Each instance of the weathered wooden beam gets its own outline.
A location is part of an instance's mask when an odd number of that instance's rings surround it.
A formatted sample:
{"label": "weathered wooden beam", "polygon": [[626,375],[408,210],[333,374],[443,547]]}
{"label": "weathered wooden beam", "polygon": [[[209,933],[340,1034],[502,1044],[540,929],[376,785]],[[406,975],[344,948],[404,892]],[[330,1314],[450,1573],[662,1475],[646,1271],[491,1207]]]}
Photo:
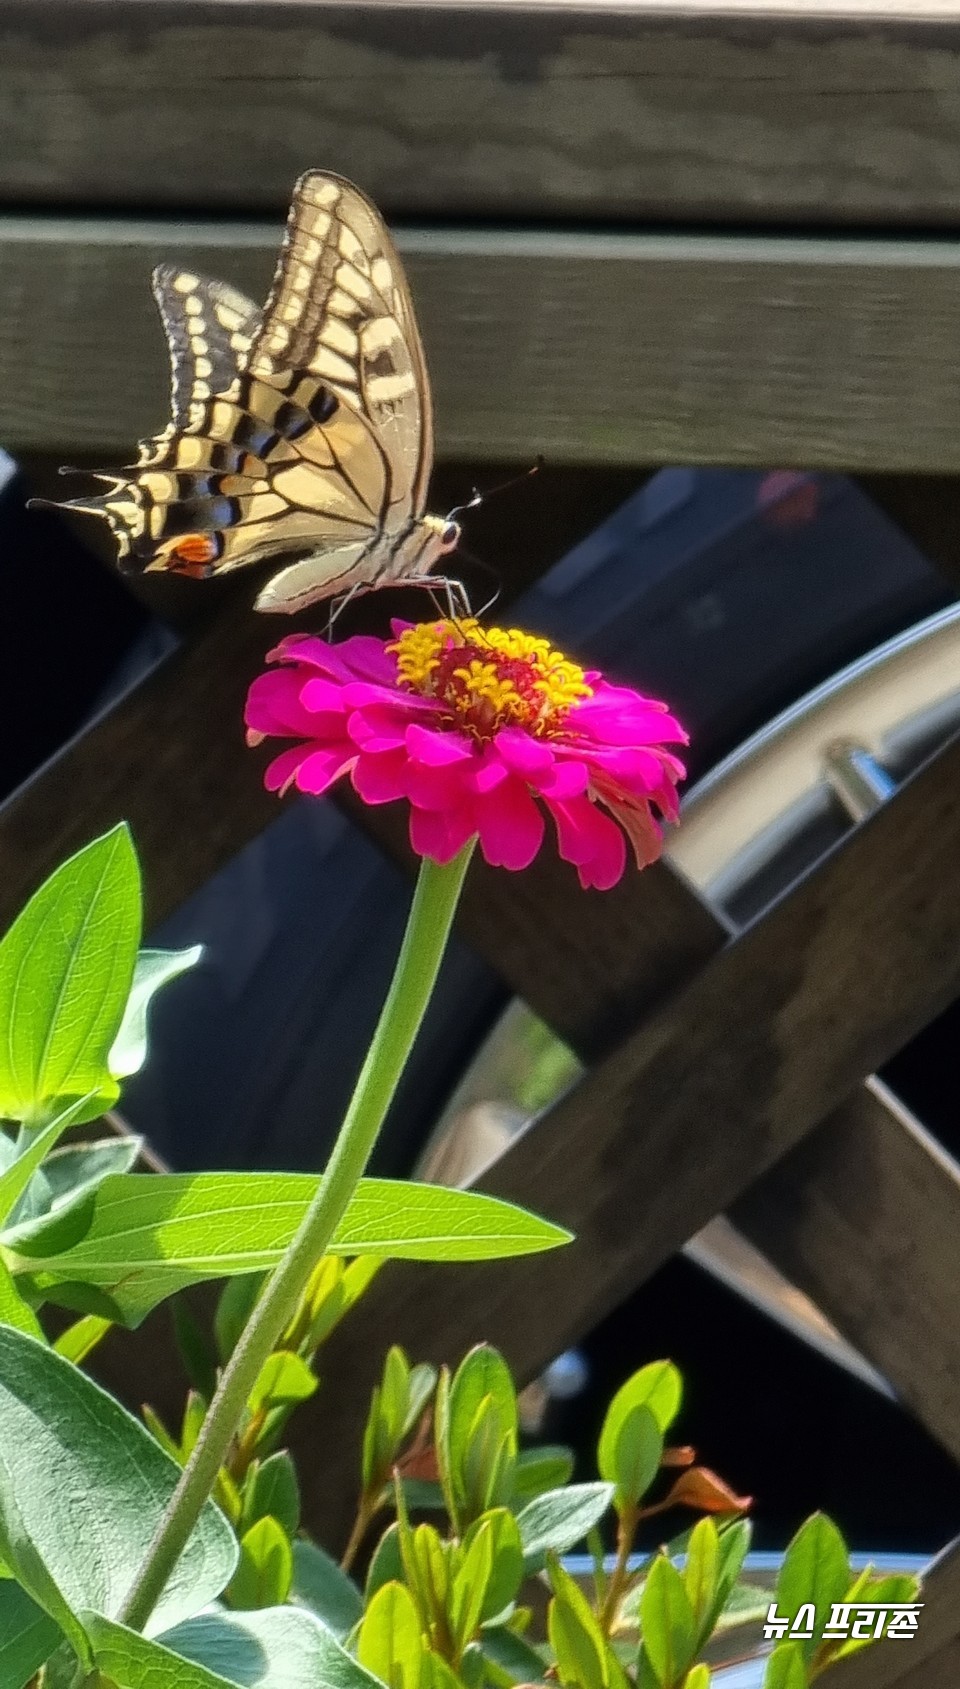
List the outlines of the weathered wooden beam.
{"label": "weathered wooden beam", "polygon": [[827,1315],[850,1342],[888,1379],[902,1402],[960,1463],[960,1324],[955,1292],[960,1261],[960,1170],[882,1083],[872,1078],[735,1203],[729,1217]]}
{"label": "weathered wooden beam", "polygon": [[[423,327],[436,398],[439,450],[449,458],[546,456],[557,462],[645,464],[690,462],[927,472],[960,470],[960,387],[944,354],[960,312],[960,243],[533,231],[409,228],[398,231]],[[134,439],[161,426],[166,416],[165,352],[148,287],[149,268],[161,258],[186,261],[263,297],[278,245],[281,223],[168,222],[0,217],[0,438],[10,450],[102,452],[105,461],[128,462]]]}
{"label": "weathered wooden beam", "polygon": [[604,3],[347,3],[343,0],[5,0],[0,9],[0,200],[23,203],[282,211],[293,178],[315,164],[353,175],[390,210],[404,214],[702,220],[953,224],[960,209],[960,142],[952,104],[960,73],[960,30],[952,0],[737,0],[608,0]]}

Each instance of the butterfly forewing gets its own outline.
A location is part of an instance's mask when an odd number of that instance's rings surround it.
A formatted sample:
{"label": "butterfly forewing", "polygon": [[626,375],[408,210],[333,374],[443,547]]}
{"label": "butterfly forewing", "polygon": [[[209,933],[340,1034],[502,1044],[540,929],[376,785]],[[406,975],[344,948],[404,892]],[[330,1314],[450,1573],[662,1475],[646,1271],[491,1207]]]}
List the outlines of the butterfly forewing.
{"label": "butterfly forewing", "polygon": [[423,512],[432,460],[432,407],[422,348],[403,268],[377,210],[358,190],[341,178],[310,171],[296,185],[274,283],[263,312],[230,287],[166,265],[154,272],[153,285],[172,357],[171,422],[160,435],[142,443],[130,479],[104,476],[111,489],[99,498],[72,501],[72,507],[107,518],[117,539],[120,558],[141,568],[215,574],[273,555],[299,558],[270,581],[257,600],[259,609],[290,609],[335,594],[367,590],[391,579],[424,580],[436,557],[453,543],[447,527]]}

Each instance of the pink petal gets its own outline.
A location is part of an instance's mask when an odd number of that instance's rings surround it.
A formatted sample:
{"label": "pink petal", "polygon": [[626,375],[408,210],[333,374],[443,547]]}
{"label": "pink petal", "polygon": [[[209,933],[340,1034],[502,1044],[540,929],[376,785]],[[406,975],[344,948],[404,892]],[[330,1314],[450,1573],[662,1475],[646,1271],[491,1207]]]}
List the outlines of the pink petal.
{"label": "pink petal", "polygon": [[402,750],[375,754],[361,753],[354,764],[351,777],[354,788],[362,799],[371,804],[379,804],[392,801],[407,796],[407,760]]}
{"label": "pink petal", "polygon": [[409,831],[411,845],[416,854],[427,857],[441,864],[451,861],[475,833],[476,829],[469,809],[465,807],[439,811],[410,808]]}
{"label": "pink petal", "polygon": [[248,727],[262,734],[278,736],[309,736],[314,729],[310,712],[302,705],[303,675],[292,668],[266,672],[255,679],[248,690],[244,718]]}
{"label": "pink petal", "polygon": [[623,835],[613,821],[585,797],[557,803],[546,800],[556,826],[560,856],[577,866],[581,885],[585,888],[609,889],[621,879],[626,863],[626,848]]}
{"label": "pink petal", "polygon": [[537,777],[548,771],[553,766],[554,756],[549,744],[537,739],[523,729],[507,727],[495,734],[494,743],[505,764],[515,772],[537,783]]}
{"label": "pink petal", "polygon": [[476,810],[481,848],[486,859],[491,865],[502,866],[515,871],[527,867],[536,855],[542,842],[545,824],[543,816],[523,783],[515,777],[508,777],[497,788],[478,800]]}
{"label": "pink petal", "polygon": [[425,809],[440,810],[464,806],[469,807],[472,799],[472,790],[466,778],[463,765],[451,765],[447,767],[432,768],[408,759],[406,771],[407,795],[414,806]]}
{"label": "pink petal", "polygon": [[312,795],[319,795],[326,791],[347,771],[352,767],[356,754],[354,747],[341,744],[327,748],[311,748],[297,770],[296,783],[299,791]]}
{"label": "pink petal", "polygon": [[264,779],[265,788],[269,791],[283,794],[294,779],[298,768],[307,753],[307,747],[297,746],[285,750],[270,762],[265,772]]}
{"label": "pink petal", "polygon": [[405,741],[408,749],[413,757],[422,764],[434,767],[441,767],[471,759],[474,754],[473,742],[465,735],[453,730],[431,730],[413,723],[406,728]]}

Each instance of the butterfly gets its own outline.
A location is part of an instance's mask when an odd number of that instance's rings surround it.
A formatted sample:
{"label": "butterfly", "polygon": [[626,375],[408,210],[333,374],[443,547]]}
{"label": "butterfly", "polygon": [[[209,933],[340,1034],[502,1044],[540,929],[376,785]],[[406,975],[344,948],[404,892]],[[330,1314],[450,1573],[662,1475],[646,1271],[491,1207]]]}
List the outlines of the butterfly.
{"label": "butterfly", "polygon": [[120,569],[210,577],[276,556],[290,559],[258,593],[257,610],[293,612],[325,598],[341,600],[390,584],[411,583],[446,588],[449,600],[467,604],[462,584],[432,575],[435,564],[460,541],[459,524],[425,512],[433,458],[432,400],[423,349],[404,270],[377,208],[358,188],[339,176],[310,170],[297,181],[274,280],[263,311],[230,286],[169,265],[157,267],[151,279],[172,360],[171,421],[161,434],[140,443],[137,462],[120,475],[96,474],[109,490],[98,496],[64,501],[63,508],[105,518],[116,541]]}

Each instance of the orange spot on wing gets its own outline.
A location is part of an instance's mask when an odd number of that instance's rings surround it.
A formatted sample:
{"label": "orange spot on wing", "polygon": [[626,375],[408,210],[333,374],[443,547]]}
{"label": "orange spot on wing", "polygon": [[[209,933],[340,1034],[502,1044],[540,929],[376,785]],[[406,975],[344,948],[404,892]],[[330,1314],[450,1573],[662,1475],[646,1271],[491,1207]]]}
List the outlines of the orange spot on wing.
{"label": "orange spot on wing", "polygon": [[189,534],[182,537],[171,550],[169,556],[170,566],[174,571],[201,579],[207,572],[208,566],[215,561],[219,553],[219,548],[216,540],[212,535]]}

